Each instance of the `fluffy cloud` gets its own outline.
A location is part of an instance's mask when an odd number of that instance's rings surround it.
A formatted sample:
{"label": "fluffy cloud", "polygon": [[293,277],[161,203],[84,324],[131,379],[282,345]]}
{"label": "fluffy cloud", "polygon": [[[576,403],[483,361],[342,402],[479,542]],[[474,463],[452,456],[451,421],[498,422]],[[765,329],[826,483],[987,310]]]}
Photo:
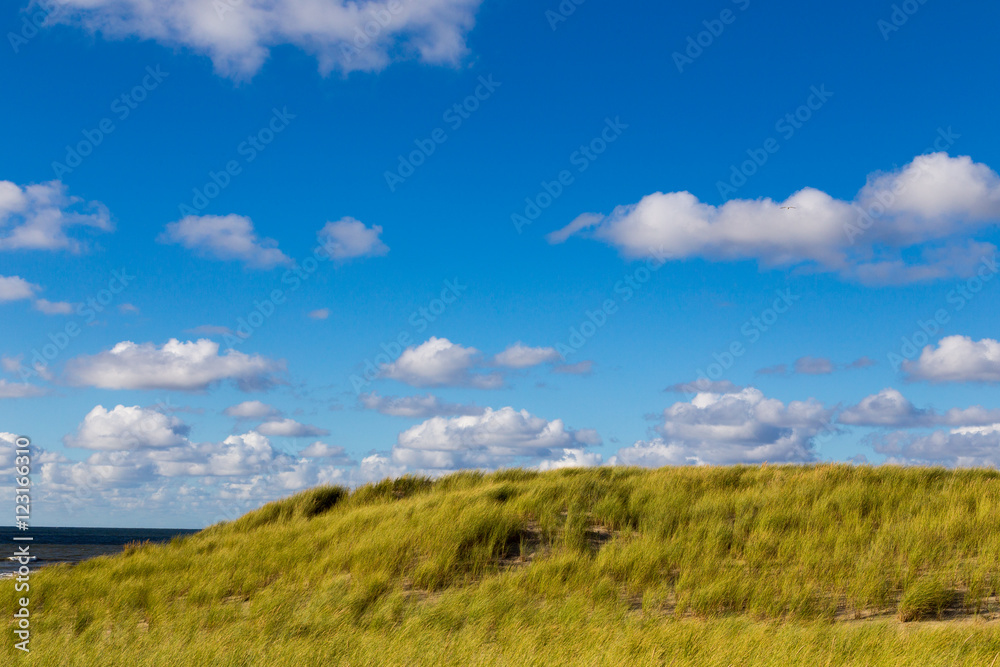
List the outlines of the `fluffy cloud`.
{"label": "fluffy cloud", "polygon": [[147,408],[137,406],[127,407],[121,404],[109,411],[99,404],[89,412],[79,426],[75,435],[63,439],[67,446],[96,450],[110,451],[155,448],[168,448],[186,444],[189,428],[178,419]]}
{"label": "fluffy cloud", "polygon": [[334,260],[343,260],[360,257],[383,256],[389,252],[389,247],[379,239],[383,227],[375,225],[370,228],[365,226],[362,222],[350,217],[345,217],[335,222],[328,222],[317,234],[320,243]]}
{"label": "fluffy cloud", "polygon": [[[7,432],[0,432],[0,465],[4,470],[13,471],[16,454],[16,445],[19,435]],[[32,464],[36,466],[43,463],[63,458],[45,450],[36,444],[31,443]],[[14,483],[12,477],[0,483],[0,487],[6,491],[12,488]],[[37,501],[37,496],[31,500]],[[11,500],[14,494],[10,494]]]}
{"label": "fluffy cloud", "polygon": [[746,388],[736,393],[699,393],[689,402],[679,402],[663,411],[664,422],[657,427],[660,437],[647,442],[639,441],[630,447],[621,449],[610,462],[625,465],[656,466],[694,464],[724,464],[772,462],[808,462],[816,459],[814,438],[828,428],[831,412],[816,401],[793,401],[786,405],[775,399],[768,399],[756,388]]}
{"label": "fluffy cloud", "polygon": [[898,391],[892,388],[885,388],[877,394],[868,396],[856,405],[848,407],[839,415],[838,420],[842,423],[851,425],[874,426],[924,426],[934,424],[931,411],[918,409]]}
{"label": "fluffy cloud", "polygon": [[266,471],[273,471],[290,466],[295,462],[293,458],[274,449],[266,436],[254,431],[243,434],[229,436],[220,444],[203,445],[182,460],[165,460],[157,462],[159,473],[166,476],[237,476],[259,474]]}
{"label": "fluffy cloud", "polygon": [[311,437],[328,435],[329,431],[320,428],[315,426],[303,424],[291,419],[287,418],[285,419],[268,421],[260,425],[256,430],[261,434],[274,437]]}
{"label": "fluffy cloud", "polygon": [[203,390],[216,383],[226,380],[234,381],[244,391],[268,386],[274,382],[273,374],[284,368],[283,362],[278,362],[256,355],[249,355],[233,350],[219,355],[219,344],[208,339],[201,339],[195,342],[182,342],[172,339],[159,348],[152,343],[137,344],[129,341],[119,343],[110,350],[91,356],[82,356],[68,362],[65,370],[66,378],[71,384],[109,389],[159,389],[192,391]]}
{"label": "fluffy cloud", "polygon": [[[148,409],[138,419],[119,408],[97,418],[89,417],[80,426],[79,433],[97,438],[94,446],[130,446],[134,448],[93,450],[84,461],[73,461],[35,446],[33,461],[40,479],[34,503],[69,514],[85,507],[90,511],[129,510],[139,507],[202,515],[215,521],[234,519],[263,503],[316,484],[357,484],[374,480],[370,473],[379,472],[379,465],[360,466],[348,458],[343,449],[316,442],[294,457],[274,447],[267,437],[255,431],[233,435],[220,442],[193,443],[177,431],[177,424],[164,424]],[[1,447],[0,464],[12,465],[12,448]],[[14,435],[0,433],[0,441],[13,440]]]}
{"label": "fluffy cloud", "polygon": [[404,351],[395,362],[382,367],[381,375],[417,387],[446,386],[469,386],[487,389],[499,388],[504,382],[499,374],[476,374],[471,372],[481,354],[474,348],[468,348],[453,343],[445,338],[432,337],[420,346],[411,346]]}
{"label": "fluffy cloud", "polygon": [[328,0],[253,0],[209,3],[198,0],[52,0],[59,9],[48,20],[74,25],[115,38],[139,37],[172,46],[179,45],[210,57],[218,73],[238,79],[252,77],[266,60],[272,47],[288,44],[296,46],[318,58],[320,72],[378,71],[399,58],[415,58],[430,64],[455,64],[465,52],[465,35],[471,29],[480,0],[410,0],[405,2]]}
{"label": "fluffy cloud", "polygon": [[36,310],[48,315],[71,315],[74,311],[74,304],[67,302],[52,302],[45,299],[37,299],[33,305]]}
{"label": "fluffy cloud", "polygon": [[[303,473],[307,459],[297,459],[274,448],[265,434],[255,431],[230,436],[221,442],[194,443],[188,439],[189,428],[176,418],[148,408],[117,406],[110,411],[99,405],[87,414],[75,433],[64,438],[65,445],[96,451],[84,461],[65,465],[61,470],[50,470],[53,484],[79,482],[88,477],[105,483],[123,485],[150,482],[165,477],[199,476],[204,477],[231,477],[262,474]],[[336,451],[327,451],[326,456],[336,455]]]}
{"label": "fluffy cloud", "polygon": [[66,195],[66,186],[58,181],[53,181],[21,187],[9,181],[0,181],[0,250],[67,250],[78,252],[85,249],[85,243],[68,235],[67,230],[74,228],[88,228],[107,232],[113,228],[108,211],[104,205],[94,201],[83,206],[83,199]]}
{"label": "fluffy cloud", "polygon": [[903,362],[903,368],[912,380],[924,380],[937,383],[948,382],[1000,382],[1000,342],[994,339],[985,338],[979,341],[973,341],[970,337],[957,335],[943,338],[936,345],[925,346],[917,360]]}
{"label": "fluffy cloud", "polygon": [[548,421],[530,414],[526,410],[517,411],[509,406],[496,410],[488,408],[480,415],[449,418],[434,417],[401,433],[392,451],[391,457],[393,464],[422,469],[490,468],[509,465],[525,460],[549,459],[570,456],[565,450],[580,449],[598,441],[593,431],[578,432],[566,429],[561,420]]}
{"label": "fluffy cloud", "polygon": [[539,365],[545,363],[552,363],[561,361],[561,355],[553,347],[528,347],[519,341],[494,357],[494,363],[501,366],[520,369]]}
{"label": "fluffy cloud", "polygon": [[36,291],[40,289],[39,286],[31,283],[18,276],[0,276],[0,302],[27,299],[33,297]]}
{"label": "fluffy cloud", "polygon": [[[1000,178],[992,169],[965,156],[951,157],[944,152],[918,156],[899,171],[873,174],[853,201],[838,200],[821,191],[806,187],[783,201],[733,199],[720,206],[703,203],[689,192],[653,193],[634,205],[620,206],[607,216],[586,214],[548,238],[555,244],[582,232],[616,247],[627,257],[654,257],[661,260],[697,257],[718,261],[755,260],[767,267],[796,266],[838,274],[845,279],[871,284],[897,284],[971,275],[985,257],[992,257],[997,249],[989,244],[972,242],[967,238],[1000,218]],[[910,250],[919,257],[908,263],[903,260],[903,250]]]}
{"label": "fluffy cloud", "polygon": [[278,414],[278,410],[269,405],[257,400],[249,400],[227,408],[222,412],[227,416],[245,419],[254,419],[271,417]]}
{"label": "fluffy cloud", "polygon": [[434,416],[479,415],[483,413],[485,409],[474,405],[465,405],[442,402],[438,397],[430,394],[405,397],[384,397],[373,392],[366,394],[362,394],[359,400],[366,409],[374,410],[384,415],[413,418],[425,418]]}
{"label": "fluffy cloud", "polygon": [[943,465],[957,467],[1000,467],[1000,424],[990,427],[953,429],[949,431],[936,431],[926,436],[916,436],[903,432],[895,432],[872,439],[871,443],[876,452],[887,455],[887,463],[897,463],[921,465]]}
{"label": "fluffy cloud", "polygon": [[57,494],[61,505],[67,509],[78,507],[82,504],[93,505],[97,496],[98,502],[110,500],[123,501],[132,507],[140,503],[136,494],[125,494],[123,490],[137,487],[156,478],[156,467],[138,452],[120,450],[95,452],[83,462],[71,462],[67,460],[53,461],[40,466],[41,482],[38,486],[47,493]]}
{"label": "fluffy cloud", "polygon": [[965,409],[952,408],[941,415],[932,409],[918,409],[898,391],[892,388],[885,388],[877,394],[866,397],[856,405],[847,408],[838,416],[838,421],[844,424],[866,426],[903,428],[941,426],[981,426],[1000,422],[1000,409],[986,409],[980,406],[975,406]]}
{"label": "fluffy cloud", "polygon": [[299,456],[306,458],[315,458],[332,459],[349,460],[343,447],[329,445],[320,441],[316,441],[311,444],[299,452]]}
{"label": "fluffy cloud", "polygon": [[[199,477],[205,478],[224,477],[236,478],[260,475],[278,475],[297,471],[303,473],[302,464],[310,465],[308,459],[298,459],[275,449],[267,437],[254,431],[228,437],[220,443],[192,443],[181,437],[169,446],[155,447],[135,437],[136,430],[128,431],[129,425],[107,423],[101,439],[91,445],[128,445],[128,448],[103,448],[83,461],[57,467],[48,471],[51,483],[80,483],[89,478],[91,487],[97,479],[102,487],[151,483],[162,483],[166,478]],[[75,444],[71,438],[66,444]]]}
{"label": "fluffy cloud", "polygon": [[599,453],[586,452],[585,450],[577,448],[563,449],[563,456],[557,459],[542,461],[539,465],[539,469],[543,471],[574,467],[592,467],[601,465],[602,461],[602,457]]}
{"label": "fluffy cloud", "polygon": [[267,269],[292,263],[290,258],[277,248],[277,242],[272,239],[258,239],[250,218],[234,214],[223,216],[208,215],[202,216],[187,216],[166,226],[165,230],[157,239],[159,243],[179,244],[199,255],[227,261],[242,261],[250,268]]}

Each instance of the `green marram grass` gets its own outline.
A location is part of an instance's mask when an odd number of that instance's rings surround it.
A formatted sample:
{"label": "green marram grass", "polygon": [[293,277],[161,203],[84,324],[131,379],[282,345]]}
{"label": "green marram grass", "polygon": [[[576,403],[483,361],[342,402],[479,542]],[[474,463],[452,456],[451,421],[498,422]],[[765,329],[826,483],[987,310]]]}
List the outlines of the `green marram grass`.
{"label": "green marram grass", "polygon": [[[409,477],[357,488],[317,488],[164,545],[135,545],[119,555],[41,569],[31,578],[32,652],[26,656],[13,648],[12,629],[0,652],[2,664],[75,665],[513,665],[532,664],[805,665],[1000,665],[1000,472],[985,470],[818,465],[802,466],[570,469],[543,473],[521,470],[458,473],[437,480]],[[2,586],[6,606],[14,609],[13,585]]]}

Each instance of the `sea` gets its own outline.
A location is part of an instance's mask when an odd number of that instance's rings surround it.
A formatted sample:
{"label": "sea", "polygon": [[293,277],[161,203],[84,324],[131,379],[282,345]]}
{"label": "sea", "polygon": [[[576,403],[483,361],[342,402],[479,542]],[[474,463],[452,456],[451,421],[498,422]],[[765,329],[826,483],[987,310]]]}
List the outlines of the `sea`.
{"label": "sea", "polygon": [[[98,556],[120,553],[129,542],[166,542],[174,537],[191,534],[198,531],[185,529],[78,528],[56,527],[32,527],[27,531],[20,531],[14,527],[0,527],[0,552],[4,556],[0,561],[0,579],[11,577],[21,564],[11,558],[21,545],[30,545],[30,554],[37,557],[29,564],[32,570],[57,563],[75,563]],[[12,540],[16,537],[33,537],[31,541]]]}

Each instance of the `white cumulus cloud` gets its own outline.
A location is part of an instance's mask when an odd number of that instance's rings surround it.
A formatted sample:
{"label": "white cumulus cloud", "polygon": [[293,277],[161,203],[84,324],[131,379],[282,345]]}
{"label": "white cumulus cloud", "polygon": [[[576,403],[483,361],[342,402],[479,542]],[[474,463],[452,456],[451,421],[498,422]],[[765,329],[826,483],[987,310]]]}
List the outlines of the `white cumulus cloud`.
{"label": "white cumulus cloud", "polygon": [[176,222],[169,223],[157,239],[161,243],[178,244],[200,255],[226,261],[240,261],[250,268],[267,269],[291,264],[291,259],[277,248],[277,242],[272,239],[259,239],[249,217],[232,214],[223,216],[210,215],[198,216],[187,216]]}
{"label": "white cumulus cloud", "polygon": [[172,338],[160,348],[151,343],[137,344],[128,340],[117,344],[111,350],[70,360],[65,369],[66,378],[71,384],[109,389],[159,389],[193,391],[203,390],[216,383],[228,380],[235,382],[241,389],[248,390],[265,387],[274,382],[274,374],[284,368],[284,364],[258,355],[250,355],[233,350],[219,355],[219,344],[208,339],[184,342]]}
{"label": "white cumulus cloud", "polygon": [[238,79],[248,78],[259,70],[274,47],[290,44],[316,56],[321,72],[379,71],[397,59],[414,58],[429,64],[456,64],[466,51],[465,36],[472,28],[480,0],[391,0],[350,2],[346,0],[223,0],[212,2],[193,0],[52,0],[59,10],[50,15],[50,21],[82,26],[89,31],[120,39],[134,37],[153,40],[169,46],[182,46],[210,57],[218,73]]}
{"label": "white cumulus cloud", "polygon": [[758,389],[750,387],[731,393],[699,393],[690,402],[679,402],[664,410],[662,423],[655,428],[661,436],[649,441],[640,441],[629,447],[620,449],[610,462],[624,465],[655,466],[697,464],[724,464],[774,462],[808,462],[816,459],[815,437],[827,428],[832,411],[813,400],[784,403],[764,396]]}
{"label": "white cumulus cloud", "polygon": [[472,372],[481,354],[476,349],[455,344],[445,338],[432,337],[422,345],[407,347],[395,362],[382,367],[381,375],[417,387],[446,386],[469,386],[488,389],[498,388],[504,383],[500,374],[480,374]]}
{"label": "white cumulus cloud", "polygon": [[345,217],[335,222],[328,222],[317,234],[320,243],[333,259],[340,260],[362,257],[383,256],[389,252],[389,248],[380,238],[382,227],[377,225],[368,227],[362,222],[351,217]]}
{"label": "white cumulus cloud", "polygon": [[67,446],[107,451],[173,447],[186,444],[189,428],[176,417],[166,415],[152,409],[133,406],[118,405],[109,411],[99,404],[89,412],[79,426],[75,435],[69,436],[63,439]]}
{"label": "white cumulus cloud", "polygon": [[887,455],[887,462],[917,465],[942,465],[954,467],[1000,467],[1000,425],[990,427],[968,428],[935,431],[927,435],[917,436],[904,432],[897,431],[873,439],[872,445],[876,452]]}
{"label": "white cumulus cloud", "polygon": [[205,445],[179,460],[164,460],[157,463],[160,474],[167,476],[187,475],[192,476],[235,476],[259,474],[266,471],[283,469],[295,462],[293,458],[274,449],[266,436],[254,431],[243,434],[229,436],[222,443]]}
{"label": "white cumulus cloud", "polygon": [[543,471],[566,468],[585,467],[592,467],[601,465],[602,461],[602,457],[599,453],[589,452],[579,448],[569,448],[563,450],[563,455],[557,459],[544,460],[539,465],[539,469]]}
{"label": "white cumulus cloud", "polygon": [[59,181],[21,186],[9,181],[0,181],[0,250],[68,250],[72,252],[80,252],[86,248],[86,243],[66,233],[72,228],[81,228],[102,231],[112,231],[113,227],[107,207],[97,201],[84,204],[82,199],[67,194],[65,185]]}
{"label": "white cumulus cloud", "polygon": [[299,456],[306,458],[338,459],[347,460],[348,458],[344,448],[330,445],[321,441],[316,441],[311,444],[299,452]]}
{"label": "white cumulus cloud", "polygon": [[568,449],[581,449],[596,442],[593,431],[579,432],[567,429],[560,419],[550,421],[532,415],[525,410],[518,411],[509,406],[496,410],[488,408],[480,416],[434,417],[401,433],[390,455],[394,464],[423,469],[494,468],[526,460],[550,459],[565,456]]}
{"label": "white cumulus cloud", "polygon": [[36,291],[40,290],[39,286],[31,283],[18,276],[0,276],[0,302],[27,299],[33,297]]}
{"label": "white cumulus cloud", "polygon": [[864,426],[907,428],[938,426],[981,426],[1000,422],[1000,409],[986,409],[979,405],[964,409],[952,408],[942,414],[930,408],[919,409],[898,391],[892,388],[886,388],[876,394],[865,397],[856,405],[848,407],[839,416],[837,420],[844,424]]}
{"label": "white cumulus cloud", "polygon": [[967,336],[955,335],[943,338],[935,345],[926,345],[916,360],[903,362],[903,368],[912,380],[924,380],[936,383],[953,382],[1000,382],[1000,342],[994,339],[985,338],[976,342]]}
{"label": "white cumulus cloud", "polygon": [[[618,248],[625,256],[667,260],[697,257],[718,261],[756,260],[764,267],[800,267],[839,274],[842,278],[869,284],[899,284],[971,275],[983,260],[993,257],[997,249],[992,244],[975,242],[970,237],[1000,219],[1000,175],[967,156],[951,157],[944,152],[918,156],[899,171],[873,174],[852,202],[838,199],[808,186],[782,201],[769,199],[733,199],[719,206],[704,203],[688,192],[656,192],[631,205],[618,207],[608,216],[585,214],[564,229],[550,234],[549,241],[557,244],[574,234],[584,233]],[[909,250],[917,258],[904,261],[903,250]]]}

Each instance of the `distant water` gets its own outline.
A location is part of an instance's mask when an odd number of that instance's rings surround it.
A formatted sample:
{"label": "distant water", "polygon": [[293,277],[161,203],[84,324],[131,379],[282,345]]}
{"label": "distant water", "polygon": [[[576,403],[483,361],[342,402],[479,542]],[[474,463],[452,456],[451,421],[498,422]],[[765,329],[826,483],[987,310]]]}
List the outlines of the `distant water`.
{"label": "distant water", "polygon": [[[134,529],[112,528],[59,528],[31,527],[29,531],[20,531],[15,528],[4,526],[0,530],[0,578],[9,578],[21,564],[9,559],[20,545],[30,544],[30,553],[38,559],[31,561],[32,571],[44,566],[62,562],[74,563],[96,556],[119,553],[127,543],[137,541],[166,542],[175,536],[191,534],[198,531],[185,529]],[[13,536],[30,536],[34,538],[31,542],[13,541]]]}

